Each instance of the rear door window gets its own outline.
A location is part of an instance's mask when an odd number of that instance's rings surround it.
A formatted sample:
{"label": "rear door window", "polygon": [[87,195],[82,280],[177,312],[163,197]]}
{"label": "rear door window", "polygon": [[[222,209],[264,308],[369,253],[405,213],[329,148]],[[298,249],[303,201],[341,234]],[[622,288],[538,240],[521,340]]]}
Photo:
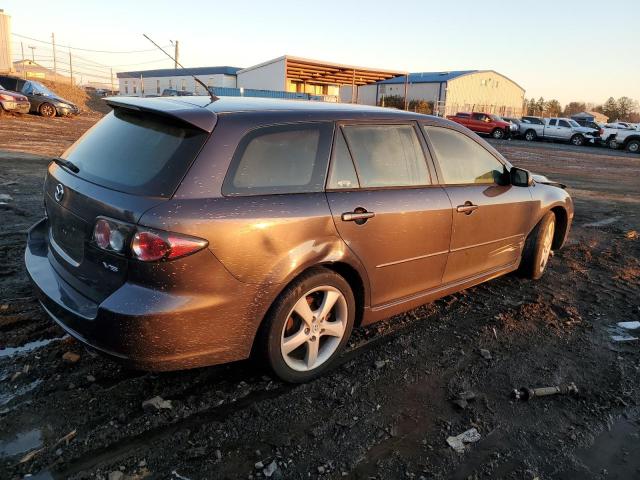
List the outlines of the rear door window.
{"label": "rear door window", "polygon": [[427,185],[431,183],[424,154],[415,129],[410,125],[351,125],[342,127],[348,147],[356,167],[360,188],[411,186]]}
{"label": "rear door window", "polygon": [[303,123],[260,128],[253,131],[243,138],[237,150],[222,189],[224,195],[252,195],[321,192],[324,188],[332,127],[332,123]]}
{"label": "rear door window", "polygon": [[459,132],[447,128],[426,126],[425,130],[432,144],[445,184],[453,185],[460,184],[487,184],[502,183],[504,176],[505,168],[503,164],[487,150],[471,138]]}
{"label": "rear door window", "polygon": [[329,177],[327,184],[327,188],[332,190],[341,189],[348,189],[359,188],[359,182],[355,168],[342,131],[339,129],[336,134],[334,144]]}
{"label": "rear door window", "polygon": [[208,137],[205,132],[167,118],[120,109],[115,109],[82,136],[80,140],[64,153],[63,157],[76,165],[79,169],[78,176],[93,183],[130,194],[165,197],[171,196]]}

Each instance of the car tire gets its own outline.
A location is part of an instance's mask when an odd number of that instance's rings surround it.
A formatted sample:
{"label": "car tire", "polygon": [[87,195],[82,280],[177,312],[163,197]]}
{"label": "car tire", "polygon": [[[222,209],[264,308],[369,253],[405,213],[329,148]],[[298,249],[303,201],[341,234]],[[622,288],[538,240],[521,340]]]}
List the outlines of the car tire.
{"label": "car tire", "polygon": [[627,143],[626,148],[628,152],[635,153],[640,153],[640,140],[632,140]]}
{"label": "car tire", "polygon": [[539,279],[543,274],[545,270],[552,251],[553,240],[555,232],[555,214],[552,212],[547,212],[534,228],[526,239],[521,261],[518,272],[524,277],[534,279]]}
{"label": "car tire", "polygon": [[497,128],[492,131],[491,136],[495,139],[502,139],[505,137],[505,133],[503,129]]}
{"label": "car tire", "polygon": [[[260,337],[261,347],[271,368],[278,377],[287,382],[294,383],[306,382],[320,376],[331,367],[348,341],[355,321],[356,304],[353,293],[347,281],[336,273],[328,269],[318,267],[308,271],[292,282],[278,297],[267,313],[261,329]],[[325,308],[325,301],[331,302],[330,308]]]}
{"label": "car tire", "polygon": [[537,135],[535,131],[533,130],[527,130],[524,135],[524,139],[527,141],[534,141],[537,137]]}
{"label": "car tire", "polygon": [[570,142],[572,144],[575,146],[581,146],[584,144],[585,140],[584,136],[580,134],[576,134],[571,137]]}
{"label": "car tire", "polygon": [[48,103],[44,103],[39,106],[38,111],[41,116],[50,118],[55,117],[57,112],[55,108],[52,104]]}

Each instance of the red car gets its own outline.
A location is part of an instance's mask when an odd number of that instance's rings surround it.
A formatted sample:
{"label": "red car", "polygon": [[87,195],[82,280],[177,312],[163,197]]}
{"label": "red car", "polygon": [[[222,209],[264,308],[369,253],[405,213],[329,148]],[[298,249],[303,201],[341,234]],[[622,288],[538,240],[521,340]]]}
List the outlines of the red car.
{"label": "red car", "polygon": [[459,112],[454,115],[447,116],[447,118],[466,127],[475,132],[481,134],[487,134],[492,136],[493,138],[500,139],[508,137],[510,133],[510,123],[503,120],[496,115],[476,112],[468,113]]}
{"label": "red car", "polygon": [[0,112],[4,111],[22,113],[24,114],[29,113],[30,107],[30,103],[26,96],[7,90],[0,84]]}

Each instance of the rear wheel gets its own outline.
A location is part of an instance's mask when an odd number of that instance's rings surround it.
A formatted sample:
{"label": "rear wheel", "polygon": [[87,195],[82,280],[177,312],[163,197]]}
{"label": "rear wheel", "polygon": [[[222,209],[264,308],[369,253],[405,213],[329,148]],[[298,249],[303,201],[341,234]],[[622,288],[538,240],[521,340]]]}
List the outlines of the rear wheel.
{"label": "rear wheel", "polygon": [[504,138],[505,134],[504,130],[499,128],[497,128],[492,131],[492,137],[496,139],[500,139]]}
{"label": "rear wheel", "polygon": [[576,146],[582,146],[584,143],[584,136],[580,134],[575,134],[577,135],[572,136],[570,140],[571,143]]}
{"label": "rear wheel", "polygon": [[536,139],[537,135],[535,131],[533,130],[527,130],[524,136],[525,140],[529,141],[533,141]]}
{"label": "rear wheel", "polygon": [[40,105],[39,110],[40,115],[44,117],[55,117],[56,115],[56,110],[54,106],[52,104],[48,103],[44,103]]}
{"label": "rear wheel", "polygon": [[530,234],[526,241],[519,270],[520,274],[528,278],[539,279],[543,274],[547,265],[551,253],[555,229],[555,216],[553,212],[547,212]]}
{"label": "rear wheel", "polygon": [[283,291],[269,311],[265,320],[261,342],[269,364],[278,377],[286,381],[297,383],[308,381],[320,375],[328,369],[342,351],[350,336],[355,318],[355,299],[349,284],[340,276],[333,271],[322,268],[314,268],[297,279]]}
{"label": "rear wheel", "polygon": [[640,151],[640,140],[631,140],[626,144],[627,151],[634,153],[639,153]]}

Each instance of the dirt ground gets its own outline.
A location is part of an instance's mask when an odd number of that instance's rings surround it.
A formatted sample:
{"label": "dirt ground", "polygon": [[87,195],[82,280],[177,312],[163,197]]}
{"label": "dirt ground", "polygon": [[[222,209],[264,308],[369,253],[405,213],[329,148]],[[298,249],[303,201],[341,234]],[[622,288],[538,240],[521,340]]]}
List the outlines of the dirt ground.
{"label": "dirt ground", "polygon": [[[46,318],[34,298],[23,267],[24,231],[43,214],[41,191],[46,162],[28,155],[0,152],[0,417],[0,478],[64,479],[97,478],[116,480],[124,478],[199,479],[227,478],[480,479],[627,479],[640,477],[640,356],[638,340],[614,341],[613,335],[634,336],[634,331],[621,328],[616,323],[640,321],[640,157],[606,150],[504,141],[493,143],[513,163],[567,184],[577,206],[569,244],[556,253],[540,282],[508,275],[364,329],[357,330],[338,366],[324,377],[303,386],[283,385],[258,363],[250,361],[189,371],[157,374],[132,371],[89,353]],[[55,155],[90,125],[80,117],[76,123],[62,119],[57,133],[37,134],[45,123],[25,119],[29,135],[13,124],[8,138],[3,120],[0,148]],[[579,393],[518,401],[510,397],[514,388],[548,386],[574,382]],[[445,440],[475,427],[481,438],[457,454]],[[144,410],[141,403],[157,395],[171,402],[158,411]],[[464,408],[453,402],[463,391],[473,397]]]}

